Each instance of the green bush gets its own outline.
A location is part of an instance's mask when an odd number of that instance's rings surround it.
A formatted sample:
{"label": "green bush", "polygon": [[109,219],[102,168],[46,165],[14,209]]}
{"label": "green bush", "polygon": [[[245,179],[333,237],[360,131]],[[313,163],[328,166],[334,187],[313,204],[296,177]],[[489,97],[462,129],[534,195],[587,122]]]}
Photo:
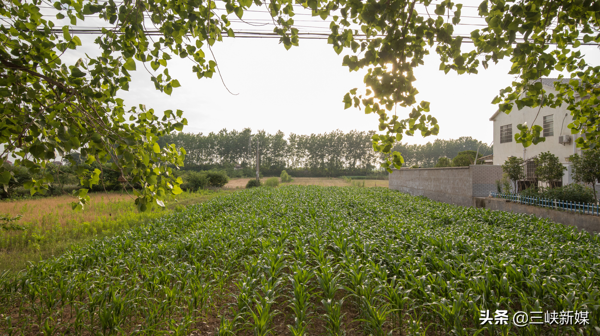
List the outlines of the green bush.
{"label": "green bush", "polygon": [[523,196],[544,198],[549,199],[554,199],[564,201],[587,203],[594,203],[594,194],[590,187],[585,187],[579,184],[574,183],[566,186],[554,188],[542,191],[536,188],[529,188],[519,193]]}
{"label": "green bush", "polygon": [[279,184],[279,179],[276,177],[272,177],[268,179],[267,179],[265,183],[266,186],[271,187],[277,187]]}
{"label": "green bush", "polygon": [[181,187],[183,189],[189,191],[197,191],[201,189],[205,189],[209,185],[209,181],[206,174],[198,172],[191,171],[186,174],[183,178],[184,182]]}
{"label": "green bush", "polygon": [[292,180],[291,176],[284,170],[281,173],[280,178],[282,183],[284,183],[291,182]]}
{"label": "green bush", "polygon": [[226,184],[228,183],[229,179],[226,173],[221,171],[208,171],[205,173],[208,180],[210,186],[215,187],[222,187]]}
{"label": "green bush", "polygon": [[260,187],[261,185],[261,183],[255,179],[250,179],[246,185],[246,188]]}
{"label": "green bush", "polygon": [[458,153],[456,157],[452,159],[452,166],[456,167],[467,166],[474,164],[476,153],[477,152],[470,150],[466,150],[468,151],[463,151]]}

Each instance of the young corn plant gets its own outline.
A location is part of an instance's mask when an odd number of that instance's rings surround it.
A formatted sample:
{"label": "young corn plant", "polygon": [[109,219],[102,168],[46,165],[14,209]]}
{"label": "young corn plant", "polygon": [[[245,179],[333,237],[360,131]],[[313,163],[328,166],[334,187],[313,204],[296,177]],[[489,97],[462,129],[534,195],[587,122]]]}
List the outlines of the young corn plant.
{"label": "young corn plant", "polygon": [[314,275],[307,269],[302,267],[301,265],[296,264],[291,267],[292,274],[289,277],[292,285],[293,297],[291,300],[290,306],[294,314],[294,325],[288,325],[288,327],[294,336],[304,336],[306,332],[308,315],[309,315],[309,304],[312,294],[308,286],[309,282]]}

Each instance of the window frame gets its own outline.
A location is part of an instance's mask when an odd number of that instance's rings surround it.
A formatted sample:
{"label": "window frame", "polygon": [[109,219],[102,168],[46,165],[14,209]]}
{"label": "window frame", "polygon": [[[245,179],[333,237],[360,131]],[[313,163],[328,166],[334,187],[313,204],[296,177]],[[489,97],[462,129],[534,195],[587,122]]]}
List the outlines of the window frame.
{"label": "window frame", "polygon": [[[543,121],[542,125],[543,129],[543,137],[547,137],[554,136],[554,125],[553,114],[548,115],[544,116],[543,117]],[[550,117],[551,121],[549,122],[547,122],[546,118],[547,118]]]}
{"label": "window frame", "polygon": [[508,124],[500,126],[500,143],[508,143],[512,142],[513,138],[512,129],[512,124]]}

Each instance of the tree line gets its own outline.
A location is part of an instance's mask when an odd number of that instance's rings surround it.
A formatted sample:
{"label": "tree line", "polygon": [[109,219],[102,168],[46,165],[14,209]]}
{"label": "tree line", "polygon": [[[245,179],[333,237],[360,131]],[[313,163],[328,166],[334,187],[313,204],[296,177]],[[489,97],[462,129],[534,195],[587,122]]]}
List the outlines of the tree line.
{"label": "tree line", "polygon": [[[367,132],[352,131],[345,133],[339,130],[321,134],[302,135],[291,133],[287,136],[281,131],[271,134],[259,130],[253,135],[251,129],[247,128],[241,131],[223,129],[217,133],[199,134],[178,132],[161,137],[158,142],[162,146],[171,143],[186,150],[183,169],[197,170],[224,169],[231,173],[236,165],[240,165],[250,177],[256,162],[256,144],[260,145],[260,162],[261,172],[266,175],[279,175],[284,168],[293,176],[325,176],[364,175],[382,172],[380,166],[385,157],[373,149],[373,131]],[[453,158],[463,151],[479,149],[479,157],[493,153],[491,146],[470,137],[462,137],[454,140],[438,140],[422,145],[399,144],[393,149],[402,153],[405,159],[405,166],[433,167],[440,157]]]}
{"label": "tree line", "polygon": [[394,146],[393,150],[401,153],[405,162],[404,167],[418,166],[423,168],[434,167],[440,158],[445,158],[452,159],[458,156],[460,152],[471,151],[477,151],[479,148],[478,157],[489,155],[493,153],[493,148],[487,144],[467,136],[456,139],[446,140],[438,139],[423,145],[410,145],[406,143],[398,144]]}

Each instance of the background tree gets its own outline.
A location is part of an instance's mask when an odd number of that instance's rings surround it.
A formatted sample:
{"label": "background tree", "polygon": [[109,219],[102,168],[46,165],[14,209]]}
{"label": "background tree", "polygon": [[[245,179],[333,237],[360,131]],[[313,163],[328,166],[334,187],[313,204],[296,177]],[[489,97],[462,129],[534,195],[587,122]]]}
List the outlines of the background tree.
{"label": "background tree", "polygon": [[585,183],[590,185],[594,193],[594,201],[599,202],[595,185],[600,179],[600,147],[595,147],[595,148],[582,151],[582,156],[575,154],[570,156],[569,160],[573,165],[573,176],[574,180],[580,183]]}
{"label": "background tree", "polygon": [[452,166],[457,167],[464,166],[468,166],[474,164],[475,161],[476,151],[468,150],[470,151],[466,151],[460,152],[457,155],[457,156],[452,159]]}
{"label": "background tree", "polygon": [[461,152],[468,150],[476,151],[478,147],[480,156],[488,155],[493,153],[492,147],[482,142],[471,137],[459,137],[461,138],[448,140],[438,139],[423,145],[418,145],[398,144],[394,146],[393,151],[397,151],[402,153],[406,165],[412,165],[416,164],[422,167],[434,167],[440,157],[454,158]]}
{"label": "background tree", "polygon": [[557,182],[561,181],[564,174],[564,172],[567,168],[563,166],[560,162],[559,158],[555,155],[549,152],[543,152],[534,158],[534,161],[536,165],[535,174],[539,181],[548,183],[550,188],[553,188],[557,186]]}
{"label": "background tree", "polygon": [[450,167],[452,164],[451,160],[449,158],[445,157],[440,157],[442,158],[439,158],[435,166],[436,167]]}
{"label": "background tree", "polygon": [[503,172],[507,175],[509,179],[513,181],[514,187],[514,192],[517,192],[518,188],[517,187],[517,182],[525,177],[523,164],[525,163],[522,158],[511,156],[505,162],[502,166]]}

